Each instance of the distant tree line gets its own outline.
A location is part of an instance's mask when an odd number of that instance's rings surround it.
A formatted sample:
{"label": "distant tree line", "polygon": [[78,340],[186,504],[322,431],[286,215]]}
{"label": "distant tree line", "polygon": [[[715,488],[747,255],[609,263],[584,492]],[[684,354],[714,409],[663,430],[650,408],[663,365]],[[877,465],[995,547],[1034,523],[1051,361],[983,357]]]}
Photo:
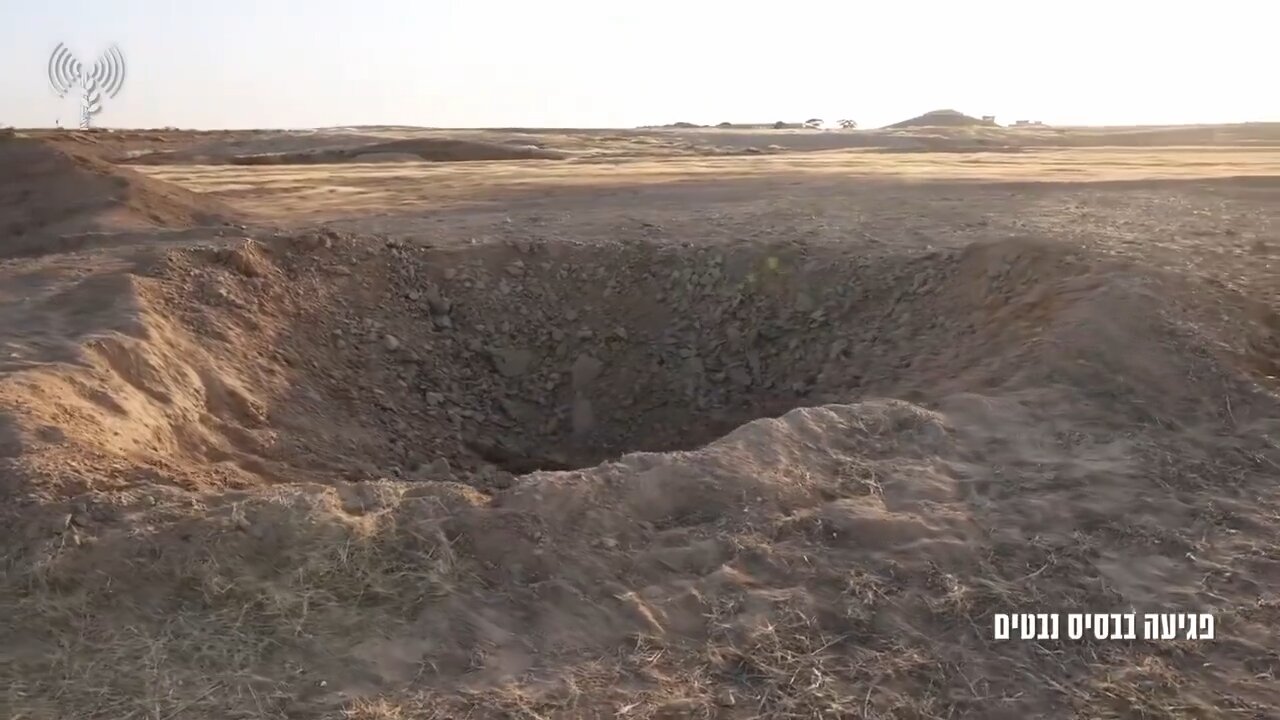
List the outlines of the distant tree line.
{"label": "distant tree line", "polygon": [[[803,122],[791,122],[780,120],[770,124],[720,122],[713,127],[721,129],[761,129],[770,127],[774,129],[820,129],[826,124],[822,118],[811,118]],[[680,121],[660,127],[679,129],[692,129],[712,127],[684,121]],[[836,122],[841,129],[856,129],[858,125],[855,120],[843,119]]]}

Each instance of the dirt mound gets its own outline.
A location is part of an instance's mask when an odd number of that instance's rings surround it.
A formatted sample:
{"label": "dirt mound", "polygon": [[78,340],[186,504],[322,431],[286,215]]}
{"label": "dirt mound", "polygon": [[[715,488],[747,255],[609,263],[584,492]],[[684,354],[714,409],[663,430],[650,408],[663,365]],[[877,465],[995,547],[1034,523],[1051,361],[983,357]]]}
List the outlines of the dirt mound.
{"label": "dirt mound", "polygon": [[216,154],[202,154],[192,151],[180,151],[144,154],[127,160],[129,164],[157,165],[189,163],[199,164],[271,165],[352,163],[399,161],[455,162],[542,159],[565,159],[566,154],[533,146],[433,138],[417,138],[334,148],[326,148],[293,152],[278,152],[234,155]]}
{"label": "dirt mound", "polygon": [[889,129],[898,129],[922,127],[996,127],[996,122],[972,117],[951,109],[942,109],[933,111],[896,123],[886,126]]}
{"label": "dirt mound", "polygon": [[[66,345],[16,352],[0,366],[0,490],[6,498],[5,578],[0,587],[0,674],[9,707],[32,716],[124,716],[459,717],[1010,717],[1127,716],[1173,705],[1210,716],[1222,705],[1257,712],[1278,700],[1271,683],[1237,681],[1272,668],[1275,607],[1253,600],[1277,588],[1274,538],[1254,531],[1276,507],[1269,489],[1280,451],[1240,429],[1275,426],[1278,404],[1223,356],[1199,312],[1224,313],[1243,301],[1223,289],[1184,294],[1178,280],[1055,245],[1012,240],[951,251],[872,255],[841,245],[579,245],[524,242],[443,250],[327,232],[182,249],[155,262],[104,264],[55,293],[26,293],[29,317],[61,314]],[[1221,629],[1218,643],[995,643],[989,638],[992,612],[1043,612],[1215,611]],[[1240,543],[1255,543],[1248,579],[1219,573]]]}
{"label": "dirt mound", "polygon": [[219,202],[173,185],[146,177],[104,161],[93,155],[60,148],[35,139],[17,137],[0,142],[0,256],[6,255],[6,243],[21,242],[23,236],[143,228],[171,228],[220,224],[234,217],[234,213]]}

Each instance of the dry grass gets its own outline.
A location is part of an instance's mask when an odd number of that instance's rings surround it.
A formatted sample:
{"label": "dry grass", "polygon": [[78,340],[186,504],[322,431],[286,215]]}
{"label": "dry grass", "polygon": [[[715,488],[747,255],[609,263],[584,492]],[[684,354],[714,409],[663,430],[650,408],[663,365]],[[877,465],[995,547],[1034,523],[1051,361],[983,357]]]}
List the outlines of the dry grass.
{"label": "dry grass", "polygon": [[[453,553],[437,527],[424,537],[419,518],[402,525],[395,514],[352,519],[305,492],[286,491],[204,511],[203,516],[192,516],[190,502],[148,508],[141,516],[158,520],[109,529],[73,523],[46,541],[38,557],[6,557],[6,581],[0,603],[5,619],[25,618],[24,626],[6,628],[6,636],[24,638],[30,650],[27,661],[9,668],[8,703],[13,708],[27,707],[36,698],[52,699],[61,707],[75,707],[79,718],[155,718],[228,715],[255,709],[264,717],[280,716],[300,697],[320,695],[342,670],[325,649],[381,633],[392,635],[432,600],[448,594],[456,579]],[[116,620],[102,623],[104,611]]]}
{"label": "dry grass", "polygon": [[716,158],[637,159],[619,163],[397,163],[254,167],[226,166],[161,166],[137,168],[148,175],[229,201],[265,219],[314,218],[361,212],[423,210],[481,199],[488,201],[508,195],[572,189],[587,190],[713,180],[769,180],[796,183],[862,181],[870,178],[1022,182],[1080,182],[1209,178],[1228,176],[1274,176],[1280,166],[1280,149],[1200,148],[1097,148],[1029,150],[1021,153],[893,153],[850,151]]}

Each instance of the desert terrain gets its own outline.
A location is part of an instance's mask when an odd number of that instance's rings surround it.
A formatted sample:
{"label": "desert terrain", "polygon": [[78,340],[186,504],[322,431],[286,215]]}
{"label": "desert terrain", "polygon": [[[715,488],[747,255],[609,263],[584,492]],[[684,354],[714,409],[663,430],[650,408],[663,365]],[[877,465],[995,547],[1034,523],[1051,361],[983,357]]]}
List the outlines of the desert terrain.
{"label": "desert terrain", "polygon": [[[617,718],[622,719],[1273,718],[1280,709],[1280,123],[1142,128],[927,128],[851,131],[660,128],[629,130],[434,130],[382,127],[289,131],[23,131],[0,138],[0,716],[24,720],[230,718]],[[1009,612],[1205,612],[1217,618],[1214,640],[993,640],[993,615]]]}

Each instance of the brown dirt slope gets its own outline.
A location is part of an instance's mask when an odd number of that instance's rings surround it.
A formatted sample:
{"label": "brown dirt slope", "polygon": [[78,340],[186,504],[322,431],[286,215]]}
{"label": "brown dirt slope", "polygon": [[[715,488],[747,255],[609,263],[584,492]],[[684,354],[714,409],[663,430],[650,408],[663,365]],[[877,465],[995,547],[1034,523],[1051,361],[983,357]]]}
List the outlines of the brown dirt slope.
{"label": "brown dirt slope", "polygon": [[[171,252],[41,258],[3,271],[0,296],[0,487],[5,571],[0,582],[0,703],[18,718],[176,717],[771,718],[1262,717],[1280,704],[1271,629],[1280,618],[1275,435],[1280,406],[1260,378],[1252,351],[1276,354],[1274,311],[1235,292],[1058,244],[1014,239],[954,249],[872,254],[852,243],[631,244],[498,243],[443,249],[322,232],[235,242],[211,241]],[[1218,641],[996,643],[988,633],[994,611],[1128,611],[1215,611]]]}
{"label": "brown dirt slope", "polygon": [[219,202],[177,186],[118,167],[89,152],[20,136],[0,141],[0,255],[5,254],[3,246],[24,236],[141,228],[171,228],[219,224],[234,217],[234,212]]}

